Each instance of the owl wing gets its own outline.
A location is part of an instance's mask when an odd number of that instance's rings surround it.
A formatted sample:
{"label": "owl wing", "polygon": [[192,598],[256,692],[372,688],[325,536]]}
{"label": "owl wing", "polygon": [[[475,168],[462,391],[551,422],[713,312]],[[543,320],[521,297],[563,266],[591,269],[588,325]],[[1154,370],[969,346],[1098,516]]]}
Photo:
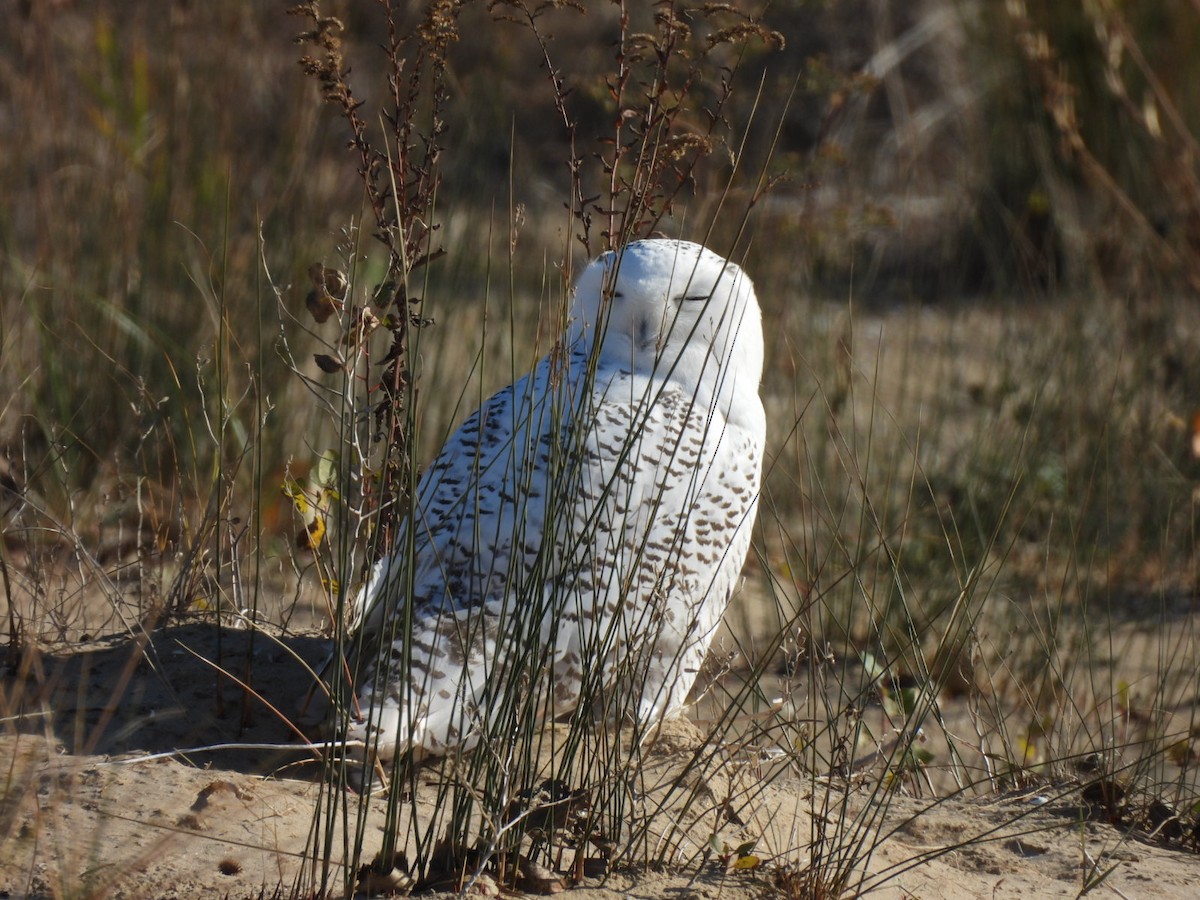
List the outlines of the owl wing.
{"label": "owl wing", "polygon": [[[566,565],[558,566],[552,584],[555,634],[545,636],[557,646],[555,676],[558,703],[570,708],[577,700],[562,685],[588,693],[604,692],[623,708],[637,708],[639,719],[650,720],[672,714],[682,706],[725,609],[748,551],[761,471],[762,437],[732,426],[678,382],[621,374],[607,384],[594,408],[592,426],[585,431],[580,480],[570,504],[570,532],[557,542],[571,551]],[[632,707],[626,702],[629,692],[637,693]]]}
{"label": "owl wing", "polygon": [[[748,535],[757,490],[723,496],[721,468],[738,462],[737,440],[727,440],[726,425],[679,386],[621,372],[597,373],[592,390],[572,391],[587,360],[576,359],[568,376],[555,385],[546,359],[528,376],[490,399],[456,431],[420,482],[413,518],[400,537],[398,553],[378,564],[361,595],[364,668],[375,667],[358,680],[360,706],[377,705],[381,756],[405,743],[435,751],[472,740],[494,709],[493,695],[516,687],[532,694],[545,718],[572,711],[590,677],[600,690],[611,683],[636,646],[643,687],[652,697],[641,704],[654,715],[683,702],[695,671],[681,687],[681,666],[698,653],[702,659],[746,550],[728,545],[738,526]],[[411,541],[412,579],[407,592],[405,541]]]}
{"label": "owl wing", "polygon": [[[350,609],[351,633],[360,632],[368,643],[385,631],[387,620],[403,604],[410,605],[418,619],[444,612],[467,611],[501,588],[515,565],[518,570],[527,566],[529,552],[536,547],[544,519],[543,488],[537,477],[520,479],[517,472],[537,476],[527,454],[546,430],[540,416],[546,380],[545,360],[533,372],[487,399],[448,439],[419,482],[412,514],[402,525],[394,552],[376,562]],[[410,567],[412,596],[408,598],[404,574]]]}
{"label": "owl wing", "polygon": [[488,684],[498,634],[516,619],[530,619],[516,608],[544,572],[540,563],[549,494],[558,477],[560,436],[571,432],[570,373],[579,367],[581,354],[572,354],[565,374],[555,372],[550,358],[543,359],[531,373],[488,399],[448,440],[419,483],[411,516],[402,527],[394,554],[379,560],[353,603],[349,662],[363,714],[373,706],[379,711],[365,724],[351,726],[350,736],[378,742],[378,753],[386,758],[398,746],[409,744],[436,751],[459,740],[466,727],[460,722]]}

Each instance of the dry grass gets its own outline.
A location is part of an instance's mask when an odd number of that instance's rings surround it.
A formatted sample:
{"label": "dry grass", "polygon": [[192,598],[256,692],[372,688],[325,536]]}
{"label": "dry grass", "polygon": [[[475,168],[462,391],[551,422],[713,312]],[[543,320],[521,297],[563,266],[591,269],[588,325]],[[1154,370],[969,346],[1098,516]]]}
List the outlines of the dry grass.
{"label": "dry grass", "polygon": [[[123,4],[19,10],[1,43],[0,83],[12,99],[0,188],[10,200],[1,220],[0,457],[7,664],[0,719],[25,729],[35,706],[22,692],[35,647],[55,648],[108,634],[145,636],[164,623],[214,623],[218,664],[252,677],[255,642],[223,648],[221,630],[272,622],[285,642],[301,630],[330,626],[333,572],[351,584],[366,555],[367,536],[312,553],[295,539],[313,521],[280,487],[328,488],[318,461],[347,435],[340,395],[312,357],[348,353],[342,332],[315,327],[304,308],[312,260],[349,272],[360,297],[399,281],[432,327],[417,329],[407,377],[420,391],[392,410],[419,465],[481,397],[525,371],[557,333],[565,284],[585,253],[654,227],[741,242],[769,321],[766,386],[772,458],[748,583],[730,619],[703,712],[736,747],[696,749],[690,777],[664,790],[686,809],[709,809],[693,797],[694,778],[718,779],[779,863],[781,890],[798,894],[853,886],[892,797],[989,794],[1025,785],[1091,785],[1108,817],[1179,847],[1196,827],[1196,487],[1197,312],[1176,293],[1194,277],[1195,172],[1186,163],[1194,132],[1182,87],[1153,79],[1152,41],[1112,4],[1095,4],[1084,24],[1100,36],[1098,76],[1139,158],[1149,159],[1171,196],[1156,196],[1094,137],[1096,99],[1069,80],[1077,65],[1052,14],[1005,5],[1014,53],[987,66],[1027,65],[1021,128],[1037,126],[1031,179],[1015,188],[982,150],[968,186],[994,179],[995,195],[1029,204],[1004,210],[1002,239],[981,200],[977,252],[992,275],[952,272],[957,284],[1019,284],[1029,293],[880,306],[869,302],[876,284],[923,298],[927,283],[888,256],[904,239],[903,214],[937,177],[887,181],[868,203],[845,186],[862,163],[845,121],[853,112],[868,138],[883,95],[893,120],[921,57],[890,67],[877,51],[866,77],[832,69],[839,40],[803,38],[812,22],[780,13],[790,50],[773,56],[760,40],[737,59],[739,92],[705,80],[696,109],[720,107],[732,130],[697,112],[665,124],[686,190],[668,193],[670,167],[641,170],[620,154],[623,124],[594,155],[589,141],[613,128],[601,75],[611,60],[583,35],[621,33],[616,6],[538,23],[500,23],[468,3],[460,42],[447,49],[443,100],[414,101],[421,114],[445,120],[439,182],[419,182],[429,158],[416,159],[404,207],[389,206],[387,178],[355,179],[413,136],[373,118],[384,95],[375,6],[348,11],[343,39],[364,104],[356,157],[297,69],[284,14],[219,3],[160,14]],[[799,835],[755,816],[771,789],[798,773],[818,789],[819,816]],[[634,839],[642,858],[696,867],[723,849],[685,839],[684,828]],[[634,201],[624,219],[582,203],[605,175]],[[1109,269],[1109,209],[1133,223],[1118,275]],[[564,66],[552,78],[520,67],[545,51]],[[954,133],[966,149],[982,147],[967,112]],[[370,233],[417,222],[418,227],[380,245]],[[791,177],[760,199],[760,178]],[[865,782],[877,803],[848,803]]]}

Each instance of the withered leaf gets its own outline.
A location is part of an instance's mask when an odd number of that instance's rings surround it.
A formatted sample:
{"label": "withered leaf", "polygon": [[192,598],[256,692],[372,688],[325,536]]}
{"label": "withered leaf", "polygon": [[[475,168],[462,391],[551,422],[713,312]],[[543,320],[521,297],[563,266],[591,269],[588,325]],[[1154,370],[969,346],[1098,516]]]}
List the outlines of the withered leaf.
{"label": "withered leaf", "polygon": [[322,286],[309,291],[306,298],[306,305],[309,312],[318,324],[323,324],[336,312],[336,306],[329,294]]}
{"label": "withered leaf", "polygon": [[333,357],[326,354],[314,354],[314,360],[320,369],[327,374],[334,374],[343,370],[343,365]]}

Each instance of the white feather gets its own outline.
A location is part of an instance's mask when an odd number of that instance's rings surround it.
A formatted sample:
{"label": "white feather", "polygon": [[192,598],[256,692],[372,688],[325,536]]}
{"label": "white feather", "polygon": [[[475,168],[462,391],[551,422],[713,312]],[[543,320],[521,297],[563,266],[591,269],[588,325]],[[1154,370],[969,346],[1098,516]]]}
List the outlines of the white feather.
{"label": "white feather", "polygon": [[[559,352],[542,359],[531,373],[487,400],[449,439],[420,481],[414,511],[393,554],[377,563],[352,608],[361,641],[357,694],[365,719],[351,724],[349,737],[366,740],[384,760],[405,747],[437,753],[474,744],[512,707],[495,699],[522,690],[535,714],[549,719],[573,712],[582,694],[604,693],[648,724],[680,712],[744,563],[757,505],[766,420],[758,393],[763,361],[761,318],[752,284],[739,267],[695,244],[647,239],[600,257],[585,270],[574,291],[572,319]],[[630,708],[623,699],[631,689],[639,694]]]}

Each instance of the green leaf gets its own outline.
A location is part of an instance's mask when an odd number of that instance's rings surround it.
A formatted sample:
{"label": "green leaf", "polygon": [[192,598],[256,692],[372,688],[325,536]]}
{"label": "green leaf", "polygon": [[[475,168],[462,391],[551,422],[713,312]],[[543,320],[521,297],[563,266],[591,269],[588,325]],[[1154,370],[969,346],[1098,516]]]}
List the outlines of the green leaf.
{"label": "green leaf", "polygon": [[290,498],[303,497],[303,490],[297,482],[291,479],[287,479],[280,487],[280,490],[283,495]]}
{"label": "green leaf", "polygon": [[918,765],[925,766],[934,761],[935,755],[927,749],[923,748],[913,748],[911,752]]}
{"label": "green leaf", "polygon": [[758,840],[752,840],[743,843],[738,846],[734,852],[737,857],[742,857],[747,856],[752,853]]}

